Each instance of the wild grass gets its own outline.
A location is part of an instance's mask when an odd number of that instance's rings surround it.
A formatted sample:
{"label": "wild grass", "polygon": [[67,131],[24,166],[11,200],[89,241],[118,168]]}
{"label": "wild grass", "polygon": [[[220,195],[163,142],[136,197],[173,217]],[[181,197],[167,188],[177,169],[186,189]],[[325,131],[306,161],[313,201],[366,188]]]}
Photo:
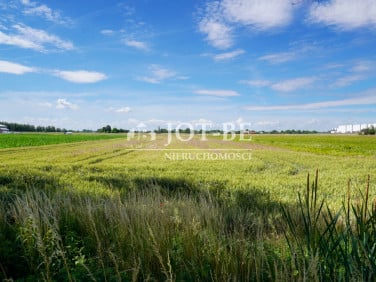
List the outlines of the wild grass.
{"label": "wild grass", "polygon": [[[110,197],[76,194],[59,187],[60,191],[48,192],[34,188],[10,197],[2,197],[1,201],[0,226],[3,234],[7,234],[0,244],[5,252],[1,252],[0,257],[3,279],[67,280],[71,281],[94,280],[104,281],[167,280],[172,281],[217,280],[272,280],[279,276],[277,266],[279,258],[273,249],[271,244],[263,239],[268,235],[273,236],[275,230],[269,221],[277,211],[272,203],[260,209],[252,209],[248,206],[225,200],[224,196],[215,195],[205,191],[192,193],[179,191],[174,194],[162,187],[153,185],[142,190],[131,191],[126,195],[114,194]],[[262,212],[270,212],[270,218],[263,216]],[[258,195],[253,195],[255,201]]]}
{"label": "wild grass", "polygon": [[375,281],[376,209],[368,195],[369,181],[362,201],[353,203],[350,195],[342,210],[333,212],[320,197],[317,176],[312,185],[308,179],[306,193],[298,198],[294,205],[280,205],[263,194],[250,191],[239,193],[235,191],[171,190],[168,185],[144,184],[144,189],[132,190],[122,194],[118,192],[110,196],[77,193],[72,187],[56,187],[53,191],[26,186],[26,191],[15,193],[1,192],[0,205],[0,275],[1,279],[59,281],[142,281],[146,280],[191,281],[308,281],[331,281],[335,280],[354,281]]}

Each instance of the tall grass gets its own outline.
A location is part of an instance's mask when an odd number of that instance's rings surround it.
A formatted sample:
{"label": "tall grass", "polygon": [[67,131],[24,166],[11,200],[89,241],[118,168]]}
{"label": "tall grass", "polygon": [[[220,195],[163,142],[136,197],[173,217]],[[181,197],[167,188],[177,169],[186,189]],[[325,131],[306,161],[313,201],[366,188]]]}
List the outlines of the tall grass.
{"label": "tall grass", "polygon": [[0,192],[0,279],[35,281],[272,281],[375,281],[376,235],[376,207],[369,197],[370,181],[368,177],[365,193],[359,200],[355,198],[349,183],[348,194],[341,209],[334,213],[321,197],[317,173],[312,183],[308,175],[305,195],[299,195],[296,205],[279,205],[263,192],[231,190],[224,188],[207,190],[186,186],[182,189],[173,189],[181,184],[167,179],[144,182],[138,188],[125,191],[114,191],[108,195],[76,193],[74,187],[57,187],[48,190],[29,183],[18,192]]}
{"label": "tall grass", "polygon": [[376,203],[369,204],[370,175],[367,179],[365,193],[361,193],[361,200],[353,203],[351,197],[351,185],[348,181],[347,199],[343,203],[343,207],[335,213],[327,206],[324,199],[318,200],[318,170],[311,186],[308,175],[306,192],[304,196],[299,195],[297,210],[281,208],[287,224],[285,235],[292,255],[294,259],[295,274],[302,280],[311,279],[323,281],[376,281]]}
{"label": "tall grass", "polygon": [[135,281],[140,280],[175,281],[220,280],[243,281],[250,280],[261,281],[274,280],[280,277],[279,258],[271,243],[264,239],[266,235],[273,236],[274,230],[260,210],[240,208],[235,204],[225,204],[207,191],[198,196],[180,192],[173,194],[164,192],[162,187],[154,186],[144,190],[129,192],[126,196],[96,197],[65,192],[48,193],[34,188],[1,203],[0,222],[1,230],[7,233],[0,244],[5,249],[5,244],[9,247],[8,254],[0,253],[1,278],[25,279],[52,281],[56,280],[73,281]]}

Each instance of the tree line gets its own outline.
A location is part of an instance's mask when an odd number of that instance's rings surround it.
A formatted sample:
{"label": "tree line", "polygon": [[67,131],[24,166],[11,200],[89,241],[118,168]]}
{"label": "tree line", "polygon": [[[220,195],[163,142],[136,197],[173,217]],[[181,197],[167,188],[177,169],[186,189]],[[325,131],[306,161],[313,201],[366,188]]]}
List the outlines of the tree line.
{"label": "tree line", "polygon": [[10,131],[19,132],[64,132],[71,131],[64,128],[60,128],[53,126],[36,126],[28,124],[11,123],[3,121],[0,121],[0,124],[5,125]]}
{"label": "tree line", "polygon": [[376,135],[376,128],[374,126],[370,126],[372,127],[366,128],[361,130],[360,134],[363,135]]}

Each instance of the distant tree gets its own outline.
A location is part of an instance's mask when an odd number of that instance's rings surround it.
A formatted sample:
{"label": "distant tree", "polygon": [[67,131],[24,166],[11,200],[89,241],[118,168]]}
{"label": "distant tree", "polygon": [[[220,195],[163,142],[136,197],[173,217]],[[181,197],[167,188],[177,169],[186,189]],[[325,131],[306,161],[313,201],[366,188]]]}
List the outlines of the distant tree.
{"label": "distant tree", "polygon": [[365,135],[374,135],[376,134],[376,130],[374,126],[372,126],[361,130],[360,133],[360,134]]}
{"label": "distant tree", "polygon": [[103,128],[96,130],[99,132],[107,133],[111,133],[112,131],[112,129],[110,125],[109,125],[102,127]]}
{"label": "distant tree", "polygon": [[11,123],[3,121],[0,121],[0,124],[7,126],[10,131],[28,132],[32,132],[36,131],[36,130],[35,126],[26,124]]}
{"label": "distant tree", "polygon": [[156,133],[168,133],[168,130],[167,129],[158,127],[158,129],[153,131]]}

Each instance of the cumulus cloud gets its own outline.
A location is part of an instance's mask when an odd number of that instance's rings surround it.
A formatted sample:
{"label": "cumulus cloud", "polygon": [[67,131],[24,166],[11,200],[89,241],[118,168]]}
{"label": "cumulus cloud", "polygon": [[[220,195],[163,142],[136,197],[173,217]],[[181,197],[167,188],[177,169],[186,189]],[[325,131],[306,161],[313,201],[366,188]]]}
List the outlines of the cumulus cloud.
{"label": "cumulus cloud", "polygon": [[312,83],[317,79],[313,77],[300,77],[302,78],[298,78],[282,81],[271,85],[271,88],[277,91],[286,92],[294,91],[299,89],[304,88],[312,84]]}
{"label": "cumulus cloud", "polygon": [[311,22],[334,26],[340,29],[349,30],[369,26],[376,28],[376,1],[372,0],[331,0],[329,1],[322,1],[312,4],[309,13],[309,19]]}
{"label": "cumulus cloud", "polygon": [[69,102],[65,99],[59,99],[57,100],[56,109],[69,109],[73,110],[78,109],[78,106],[70,102]]}
{"label": "cumulus cloud", "polygon": [[73,50],[74,46],[72,42],[61,39],[55,35],[50,34],[43,30],[31,28],[31,27],[21,24],[17,24],[12,27],[16,33],[11,34],[11,33],[6,34],[0,31],[0,44],[10,45],[20,47],[20,48],[31,49],[38,51],[43,52],[47,51],[47,48],[51,48],[61,50]]}
{"label": "cumulus cloud", "polygon": [[237,96],[241,95],[237,92],[232,90],[209,90],[204,89],[200,90],[194,91],[195,94],[212,96],[223,97],[230,97]]}
{"label": "cumulus cloud", "polygon": [[77,83],[94,83],[107,79],[107,76],[104,74],[99,72],[95,72],[83,70],[79,70],[77,71],[54,71],[53,73],[54,75],[70,82]]}
{"label": "cumulus cloud", "polygon": [[264,30],[287,25],[291,21],[293,12],[293,6],[290,0],[270,0],[266,1],[254,0],[223,0],[222,3],[224,16],[228,21],[248,26],[251,26],[257,29]]}
{"label": "cumulus cloud", "polygon": [[206,41],[207,41],[212,45],[217,48],[221,49],[225,49],[230,47],[234,44],[232,32],[232,28],[225,24],[215,20],[209,18],[205,18],[200,22],[199,27],[200,32],[206,34]]}
{"label": "cumulus cloud", "polygon": [[150,74],[149,76],[141,77],[140,76],[139,80],[150,83],[155,84],[161,83],[164,80],[172,78],[176,76],[176,73],[173,71],[167,69],[158,65],[150,65],[148,68]]}
{"label": "cumulus cloud", "polygon": [[266,1],[252,0],[223,0],[219,1],[212,1],[206,4],[205,10],[199,22],[198,27],[200,32],[206,35],[206,40],[215,47],[221,49],[226,49],[234,45],[234,41],[233,33],[237,26],[242,26],[249,27],[258,30],[266,30],[280,27],[288,24],[292,21],[294,7],[289,0],[270,0]]}
{"label": "cumulus cloud", "polygon": [[30,67],[29,67],[19,64],[7,61],[4,61],[0,60],[0,72],[14,74],[20,75],[31,72],[35,72],[35,69]]}

